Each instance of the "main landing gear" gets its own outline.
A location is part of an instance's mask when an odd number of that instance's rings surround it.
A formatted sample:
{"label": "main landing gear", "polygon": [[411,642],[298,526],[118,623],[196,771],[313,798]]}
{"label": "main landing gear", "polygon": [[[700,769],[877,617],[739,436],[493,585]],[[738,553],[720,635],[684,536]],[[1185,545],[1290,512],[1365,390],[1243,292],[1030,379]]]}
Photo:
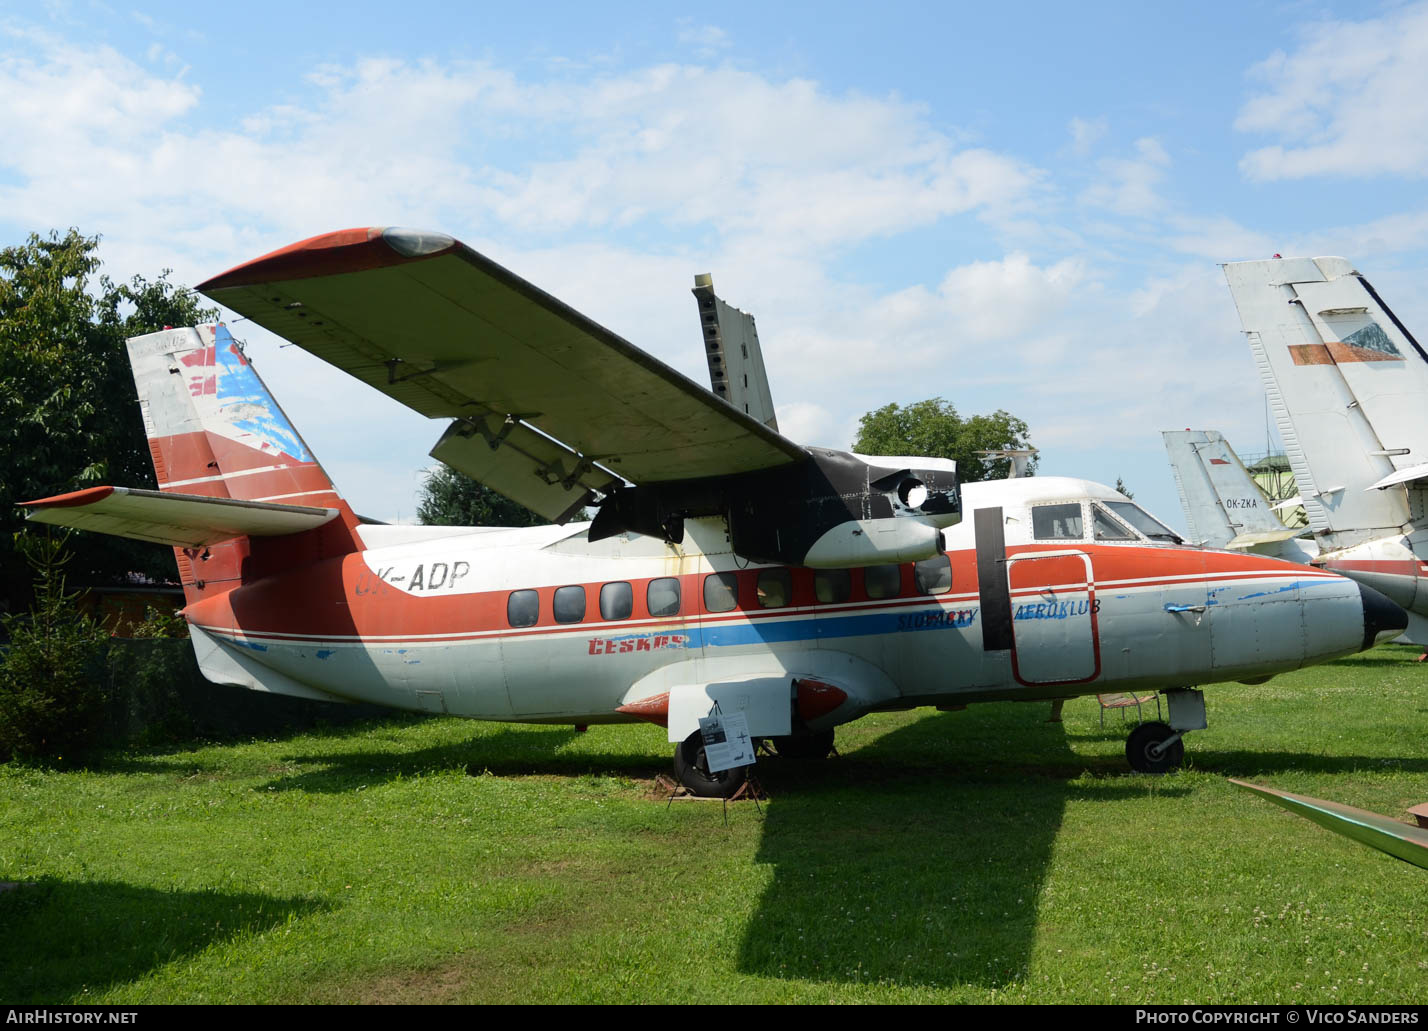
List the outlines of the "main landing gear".
{"label": "main landing gear", "polygon": [[[674,770],[677,780],[692,794],[700,797],[729,798],[736,794],[747,782],[750,767],[742,767],[713,772],[709,770],[704,744],[700,733],[695,731],[676,747],[674,755]],[[822,732],[803,732],[768,739],[778,757],[803,760],[824,759],[832,753],[834,746],[834,731],[830,729]]]}
{"label": "main landing gear", "polygon": [[1127,738],[1126,753],[1129,764],[1136,772],[1161,774],[1182,766],[1184,759],[1183,735],[1192,730],[1204,729],[1207,725],[1203,692],[1190,689],[1175,689],[1162,692],[1168,703],[1169,723],[1155,721],[1138,724]]}
{"label": "main landing gear", "polygon": [[711,773],[708,765],[705,747],[700,731],[696,730],[676,747],[674,755],[674,771],[677,779],[691,794],[701,797],[730,798],[743,787],[748,777],[748,767],[736,767]]}

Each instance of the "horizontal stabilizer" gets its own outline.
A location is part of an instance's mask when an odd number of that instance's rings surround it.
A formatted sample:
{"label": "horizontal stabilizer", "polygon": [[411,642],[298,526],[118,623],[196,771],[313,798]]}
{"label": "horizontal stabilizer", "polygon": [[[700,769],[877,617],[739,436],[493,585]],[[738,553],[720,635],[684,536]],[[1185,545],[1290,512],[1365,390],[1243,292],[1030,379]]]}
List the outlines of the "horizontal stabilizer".
{"label": "horizontal stabilizer", "polygon": [[239,536],[282,536],[316,528],[336,518],[339,510],[174,494],[131,488],[103,486],[24,503],[28,520],[181,547],[207,546]]}
{"label": "horizontal stabilizer", "polygon": [[1364,489],[1368,490],[1383,489],[1398,484],[1428,479],[1428,464],[1419,464],[1410,467],[1398,470],[1380,479]]}
{"label": "horizontal stabilizer", "polygon": [[1289,539],[1307,532],[1306,530],[1285,528],[1280,530],[1240,533],[1223,546],[1231,550],[1254,550],[1261,546]]}

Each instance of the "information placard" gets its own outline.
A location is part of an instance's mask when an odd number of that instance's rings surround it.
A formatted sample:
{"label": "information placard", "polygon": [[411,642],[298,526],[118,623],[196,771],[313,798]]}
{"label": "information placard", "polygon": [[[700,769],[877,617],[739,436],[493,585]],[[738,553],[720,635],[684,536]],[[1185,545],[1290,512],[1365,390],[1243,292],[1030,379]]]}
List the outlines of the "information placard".
{"label": "information placard", "polygon": [[700,731],[705,748],[706,759],[710,773],[732,768],[751,765],[755,762],[754,743],[749,734],[747,716],[742,712],[727,714],[716,712],[699,720]]}

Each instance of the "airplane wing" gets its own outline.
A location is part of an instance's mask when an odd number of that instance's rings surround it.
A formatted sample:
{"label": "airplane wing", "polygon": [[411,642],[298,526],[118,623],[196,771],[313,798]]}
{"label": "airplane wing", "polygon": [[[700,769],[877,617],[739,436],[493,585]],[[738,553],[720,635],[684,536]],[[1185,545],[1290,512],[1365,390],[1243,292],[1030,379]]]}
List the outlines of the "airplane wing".
{"label": "airplane wing", "polygon": [[1295,794],[1269,787],[1229,778],[1230,783],[1254,793],[1329,830],[1420,867],[1428,868],[1428,832],[1379,814],[1338,803]]}
{"label": "airplane wing", "polygon": [[567,518],[589,500],[589,491],[604,491],[624,480],[639,484],[722,476],[792,465],[807,458],[804,449],[613,333],[449,236],[410,230],[373,228],[348,230],[311,238],[234,268],[198,286],[202,293],[429,417],[455,419],[432,455],[551,519]]}
{"label": "airplane wing", "polygon": [[27,510],[27,520],[182,547],[206,546],[238,536],[281,536],[320,527],[338,516],[338,510],[173,494],[133,488],[104,486],[19,504]]}

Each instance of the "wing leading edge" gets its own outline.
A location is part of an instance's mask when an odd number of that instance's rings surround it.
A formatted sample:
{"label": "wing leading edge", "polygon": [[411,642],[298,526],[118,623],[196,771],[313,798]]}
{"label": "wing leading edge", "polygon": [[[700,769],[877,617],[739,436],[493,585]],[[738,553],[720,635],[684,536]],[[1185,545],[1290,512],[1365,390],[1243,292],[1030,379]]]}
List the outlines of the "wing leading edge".
{"label": "wing leading edge", "polygon": [[428,417],[456,419],[433,452],[436,457],[551,519],[568,517],[595,491],[606,491],[626,480],[639,485],[731,475],[788,466],[808,459],[804,449],[595,322],[451,237],[406,229],[352,229],[311,238],[232,269],[198,286],[201,292]]}

